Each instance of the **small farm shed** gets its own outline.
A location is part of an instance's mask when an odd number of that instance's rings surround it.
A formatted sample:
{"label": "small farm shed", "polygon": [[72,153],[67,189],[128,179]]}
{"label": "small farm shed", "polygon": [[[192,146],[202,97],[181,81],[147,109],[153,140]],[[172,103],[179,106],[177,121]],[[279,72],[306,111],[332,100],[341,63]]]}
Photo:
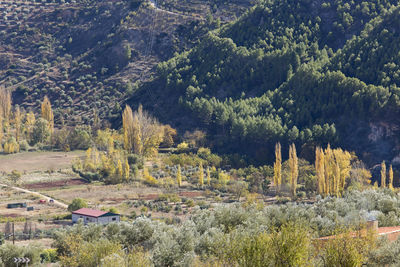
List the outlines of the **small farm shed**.
{"label": "small farm shed", "polygon": [[8,205],[7,203],[7,207],[8,209],[17,208],[23,208],[27,207],[27,204],[25,203],[9,203]]}
{"label": "small farm shed", "polygon": [[79,219],[83,219],[84,224],[92,223],[103,224],[107,224],[113,222],[119,222],[120,220],[120,215],[114,213],[103,211],[86,208],[82,208],[80,209],[72,212],[72,222],[76,224]]}

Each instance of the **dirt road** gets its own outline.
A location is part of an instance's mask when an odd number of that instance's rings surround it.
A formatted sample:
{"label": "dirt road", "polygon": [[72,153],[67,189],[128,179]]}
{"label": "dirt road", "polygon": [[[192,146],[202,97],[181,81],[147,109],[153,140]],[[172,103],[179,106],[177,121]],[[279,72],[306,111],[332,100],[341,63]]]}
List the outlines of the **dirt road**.
{"label": "dirt road", "polygon": [[[47,196],[40,193],[22,188],[13,186],[10,186],[6,184],[0,184],[0,186],[7,187],[11,188],[12,189],[26,193],[40,197],[42,199],[44,199],[49,202],[51,198]],[[67,209],[68,207],[69,206],[59,201],[55,200],[53,200],[53,204],[59,206],[59,207]]]}

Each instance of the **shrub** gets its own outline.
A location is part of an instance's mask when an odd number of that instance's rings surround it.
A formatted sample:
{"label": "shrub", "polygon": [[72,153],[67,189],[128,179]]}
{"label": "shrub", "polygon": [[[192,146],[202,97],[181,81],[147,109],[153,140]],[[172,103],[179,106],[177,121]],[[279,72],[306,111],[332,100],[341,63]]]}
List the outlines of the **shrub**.
{"label": "shrub", "polygon": [[55,249],[44,249],[40,254],[41,262],[53,263],[57,261],[58,259],[57,250]]}
{"label": "shrub", "polygon": [[38,265],[40,261],[40,254],[41,250],[40,247],[39,247],[35,245],[31,245],[26,247],[18,246],[10,244],[6,244],[2,246],[0,246],[0,255],[1,261],[4,266],[15,266],[14,258],[21,257],[26,257],[30,259],[30,264],[34,265]]}
{"label": "shrub", "polygon": [[19,171],[15,170],[13,170],[9,175],[10,179],[15,183],[17,183],[19,179],[20,179],[22,175]]}
{"label": "shrub", "polygon": [[362,266],[366,261],[370,250],[373,248],[376,241],[373,234],[368,232],[366,236],[359,236],[353,237],[349,230],[344,233],[338,232],[335,238],[327,241],[326,244],[323,244],[322,252],[320,254],[325,266]]}
{"label": "shrub", "polygon": [[87,149],[90,147],[91,143],[91,137],[89,133],[90,131],[91,130],[86,127],[76,127],[71,134],[70,139],[70,148],[73,149]]}
{"label": "shrub", "polygon": [[27,151],[29,150],[29,145],[27,141],[25,140],[23,140],[19,142],[19,144],[20,150]]}
{"label": "shrub", "polygon": [[15,138],[13,137],[12,137],[8,139],[8,140],[4,145],[4,153],[9,154],[16,153],[20,151],[20,147],[18,143],[17,143]]}
{"label": "shrub", "polygon": [[86,200],[85,200],[81,198],[76,198],[74,199],[73,199],[72,203],[68,205],[68,211],[75,211],[79,209],[88,207]]}
{"label": "shrub", "polygon": [[189,145],[187,143],[183,142],[177,145],[178,152],[185,152],[189,149]]}

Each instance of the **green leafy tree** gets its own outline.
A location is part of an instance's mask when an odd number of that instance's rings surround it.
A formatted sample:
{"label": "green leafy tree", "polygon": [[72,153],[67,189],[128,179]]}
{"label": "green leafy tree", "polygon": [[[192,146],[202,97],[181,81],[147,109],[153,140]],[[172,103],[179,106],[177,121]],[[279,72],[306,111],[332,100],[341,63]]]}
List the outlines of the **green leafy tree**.
{"label": "green leafy tree", "polygon": [[72,203],[68,205],[68,210],[70,211],[74,211],[79,209],[88,207],[86,200],[85,200],[81,198],[76,198],[71,202]]}
{"label": "green leafy tree", "polygon": [[38,118],[40,119],[37,119],[33,128],[31,143],[33,145],[40,143],[45,144],[49,139],[51,132],[50,133],[49,123],[48,121],[42,118]]}

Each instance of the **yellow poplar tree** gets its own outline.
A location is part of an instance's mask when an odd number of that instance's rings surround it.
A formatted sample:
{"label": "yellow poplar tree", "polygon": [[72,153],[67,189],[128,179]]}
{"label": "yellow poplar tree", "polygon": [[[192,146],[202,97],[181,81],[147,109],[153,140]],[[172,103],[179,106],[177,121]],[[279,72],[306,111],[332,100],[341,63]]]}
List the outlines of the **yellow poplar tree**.
{"label": "yellow poplar tree", "polygon": [[[134,153],[139,154],[141,155],[143,152],[143,147],[141,129],[138,115],[136,114],[135,113],[133,120],[133,132],[132,141],[133,145]],[[141,107],[143,106],[139,106],[139,111],[141,111]]]}
{"label": "yellow poplar tree", "polygon": [[182,183],[181,169],[180,165],[178,165],[176,177],[177,183],[180,188]]}
{"label": "yellow poplar tree", "polygon": [[29,141],[30,141],[33,130],[34,125],[36,120],[35,118],[35,114],[31,111],[26,115],[25,126],[26,136]]}
{"label": "yellow poplar tree", "polygon": [[86,151],[86,156],[84,166],[85,170],[89,170],[92,171],[96,168],[95,167],[93,160],[92,153],[92,148],[88,148]]}
{"label": "yellow poplar tree", "polygon": [[384,160],[381,164],[381,187],[384,187],[382,188],[386,187],[386,165]]}
{"label": "yellow poplar tree", "polygon": [[331,149],[329,144],[325,151],[321,148],[317,146],[316,152],[316,156],[315,167],[317,176],[318,186],[318,191],[320,195],[325,196],[330,195],[339,196],[343,193],[345,186],[346,178],[349,177],[351,168],[351,154],[348,152],[341,149]]}
{"label": "yellow poplar tree", "polygon": [[50,101],[47,96],[45,96],[41,106],[41,114],[42,118],[47,120],[49,123],[50,132],[53,132],[54,128],[54,117]]}
{"label": "yellow poplar tree", "polygon": [[277,143],[275,147],[275,154],[274,173],[274,183],[276,188],[277,194],[280,190],[282,177],[282,165],[281,148],[281,144],[279,143]]}
{"label": "yellow poplar tree", "polygon": [[120,178],[124,177],[123,168],[121,160],[118,159],[117,164],[117,174],[119,178]]}
{"label": "yellow poplar tree", "polygon": [[204,185],[204,172],[202,163],[200,163],[198,174],[199,181],[199,185],[202,186]]}
{"label": "yellow poplar tree", "polygon": [[127,105],[123,113],[122,118],[123,125],[124,139],[124,146],[125,150],[131,151],[133,147],[132,139],[133,133],[133,114],[132,110],[129,105]]}
{"label": "yellow poplar tree", "polygon": [[[124,148],[129,151],[132,151],[137,154],[142,154],[142,149],[141,130],[138,115],[136,114],[134,115],[129,105],[127,105],[123,113],[122,119],[123,119],[124,142]],[[141,107],[139,107],[139,112],[141,109]]]}
{"label": "yellow poplar tree", "polygon": [[9,124],[9,122],[11,111],[12,102],[11,97],[11,93],[10,91],[3,88],[0,88],[0,113],[1,113],[4,120],[4,125],[8,130]]}
{"label": "yellow poplar tree", "polygon": [[318,193],[323,196],[325,196],[325,171],[324,162],[325,162],[324,158],[324,154],[322,148],[318,147],[316,149],[316,158],[315,165],[317,180],[318,189]]}
{"label": "yellow poplar tree", "polygon": [[124,166],[124,178],[127,180],[129,180],[130,172],[130,168],[128,160],[126,158]]}
{"label": "yellow poplar tree", "polygon": [[332,193],[333,193],[338,197],[340,196],[340,192],[341,176],[341,172],[340,167],[338,162],[337,161],[335,166],[334,181],[334,187]]}
{"label": "yellow poplar tree", "polygon": [[15,110],[14,118],[15,124],[15,132],[16,140],[18,143],[20,139],[21,123],[21,114],[19,106],[17,106]]}
{"label": "yellow poplar tree", "polygon": [[295,144],[291,144],[289,148],[289,160],[290,176],[290,180],[291,192],[293,199],[296,195],[296,192],[298,176],[298,159]]}
{"label": "yellow poplar tree", "polygon": [[325,159],[324,165],[325,181],[325,194],[327,195],[331,195],[332,193],[333,185],[334,181],[335,180],[331,178],[334,176],[334,170],[335,165],[333,165],[333,153],[329,143],[328,146],[325,151],[324,159]]}
{"label": "yellow poplar tree", "polygon": [[335,168],[338,168],[337,172],[335,176],[335,193],[338,197],[339,196],[343,193],[345,186],[346,178],[350,176],[351,166],[351,158],[352,158],[350,153],[339,148],[340,149],[334,149],[333,152],[334,158],[335,164],[334,162]]}
{"label": "yellow poplar tree", "polygon": [[393,189],[393,175],[394,177],[392,165],[390,165],[389,172],[389,187],[392,191]]}
{"label": "yellow poplar tree", "polygon": [[210,186],[211,184],[211,179],[210,168],[208,167],[206,172],[207,174],[207,185]]}

